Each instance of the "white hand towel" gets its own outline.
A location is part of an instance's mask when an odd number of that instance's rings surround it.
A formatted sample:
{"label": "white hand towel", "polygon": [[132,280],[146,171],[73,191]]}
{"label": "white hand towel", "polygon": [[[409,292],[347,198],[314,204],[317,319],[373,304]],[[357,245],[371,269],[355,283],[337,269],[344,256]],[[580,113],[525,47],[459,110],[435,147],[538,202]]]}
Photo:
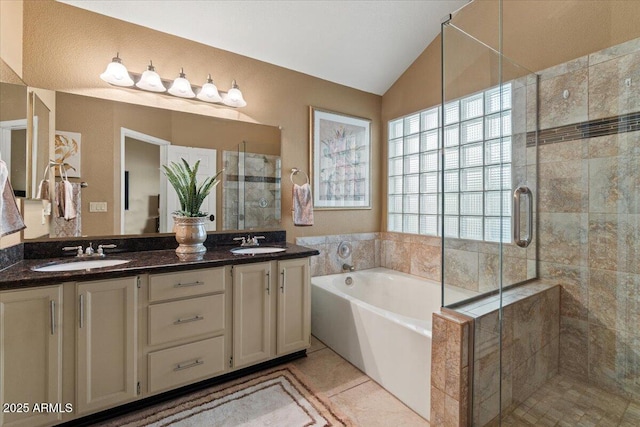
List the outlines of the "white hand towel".
{"label": "white hand towel", "polygon": [[301,186],[294,183],[292,191],[292,214],[295,227],[296,226],[311,226],[314,224],[313,205],[313,201],[310,184],[306,183]]}
{"label": "white hand towel", "polygon": [[14,233],[26,228],[26,226],[18,209],[16,200],[8,177],[9,173],[8,169],[4,161],[0,160],[0,236],[3,236]]}

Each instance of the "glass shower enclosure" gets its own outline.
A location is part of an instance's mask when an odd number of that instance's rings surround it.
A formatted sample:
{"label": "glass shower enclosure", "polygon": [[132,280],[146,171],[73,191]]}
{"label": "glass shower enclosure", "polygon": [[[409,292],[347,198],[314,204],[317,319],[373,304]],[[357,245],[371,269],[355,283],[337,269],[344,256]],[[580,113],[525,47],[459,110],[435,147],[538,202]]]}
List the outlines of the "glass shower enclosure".
{"label": "glass shower enclosure", "polygon": [[[443,307],[473,318],[469,419],[471,425],[640,425],[640,176],[640,32],[637,26],[637,5],[632,2],[592,2],[588,10],[571,1],[540,3],[492,1],[471,3],[442,24],[442,104],[440,108],[440,208],[443,266]],[[504,54],[503,31],[510,36],[509,55],[526,60],[534,73]],[[449,290],[459,288],[476,293],[462,301]],[[543,50],[531,54],[538,38],[547,41]],[[547,34],[535,24],[541,22],[563,22],[546,28]]]}

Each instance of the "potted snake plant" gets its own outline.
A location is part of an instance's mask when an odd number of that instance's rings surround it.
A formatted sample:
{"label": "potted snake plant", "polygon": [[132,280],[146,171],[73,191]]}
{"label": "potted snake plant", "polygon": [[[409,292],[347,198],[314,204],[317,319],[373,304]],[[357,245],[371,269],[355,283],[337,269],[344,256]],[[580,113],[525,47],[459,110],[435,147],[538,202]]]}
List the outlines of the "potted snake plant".
{"label": "potted snake plant", "polygon": [[176,192],[180,203],[180,210],[173,212],[174,230],[179,245],[175,252],[181,260],[199,260],[203,258],[207,248],[203,244],[207,237],[206,228],[207,213],[201,211],[202,204],[215,186],[221,182],[218,178],[222,170],[212,177],[207,177],[203,182],[197,183],[197,174],[200,163],[199,159],[192,168],[184,158],[179,162],[171,162],[168,166],[163,165],[164,173]]}

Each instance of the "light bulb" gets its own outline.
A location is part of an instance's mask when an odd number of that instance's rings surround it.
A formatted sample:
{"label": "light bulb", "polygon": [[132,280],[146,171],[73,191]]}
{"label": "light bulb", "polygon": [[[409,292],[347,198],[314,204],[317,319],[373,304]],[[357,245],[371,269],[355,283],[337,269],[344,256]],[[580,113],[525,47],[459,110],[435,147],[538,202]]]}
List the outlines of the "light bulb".
{"label": "light bulb", "polygon": [[228,92],[223,98],[224,104],[234,107],[243,107],[247,105],[246,101],[243,98],[243,96],[235,80],[232,81],[232,88]]}
{"label": "light bulb", "polygon": [[178,78],[175,79],[171,87],[168,91],[171,94],[178,97],[187,98],[193,98],[196,96],[192,89],[189,81],[187,80],[182,68]]}
{"label": "light bulb", "polygon": [[124,65],[123,65],[118,53],[112,60],[108,65],[106,69],[100,76],[100,78],[110,84],[118,86],[126,87],[130,87],[134,85],[133,81],[129,75],[128,71]]}
{"label": "light bulb", "polygon": [[156,71],[153,65],[151,60],[150,63],[146,71],[144,71],[140,79],[136,84],[138,88],[154,92],[165,92],[166,90],[165,86],[163,85],[160,77]]}
{"label": "light bulb", "polygon": [[217,88],[213,82],[209,73],[206,83],[202,87],[197,96],[197,98],[203,101],[208,102],[216,103],[217,102],[221,102],[222,100],[219,93]]}

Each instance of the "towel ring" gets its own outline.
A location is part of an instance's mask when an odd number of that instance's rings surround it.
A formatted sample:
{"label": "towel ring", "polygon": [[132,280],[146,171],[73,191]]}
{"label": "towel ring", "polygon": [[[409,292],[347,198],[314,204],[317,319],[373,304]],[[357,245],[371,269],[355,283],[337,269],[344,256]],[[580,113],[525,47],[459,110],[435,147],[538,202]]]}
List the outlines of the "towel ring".
{"label": "towel ring", "polygon": [[295,183],[293,179],[294,175],[296,175],[301,172],[303,173],[306,179],[306,184],[309,184],[310,182],[309,177],[308,175],[297,168],[292,168],[291,171],[290,179],[293,184],[295,184]]}

